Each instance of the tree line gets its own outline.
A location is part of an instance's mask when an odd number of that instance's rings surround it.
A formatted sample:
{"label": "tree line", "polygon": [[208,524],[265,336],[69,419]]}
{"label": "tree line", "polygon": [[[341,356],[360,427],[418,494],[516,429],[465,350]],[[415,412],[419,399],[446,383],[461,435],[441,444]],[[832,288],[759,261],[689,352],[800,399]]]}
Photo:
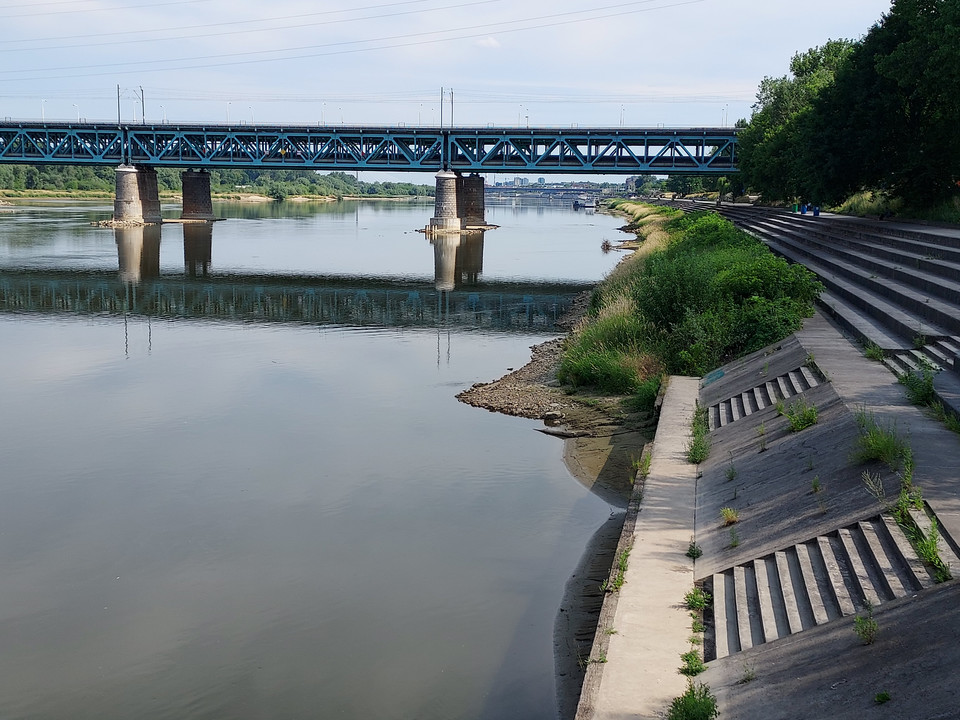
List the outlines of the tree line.
{"label": "tree line", "polygon": [[[366,182],[346,173],[338,172],[323,174],[307,170],[257,170],[217,169],[210,171],[211,191],[218,194],[247,193],[268,195],[277,199],[298,195],[335,197],[352,196],[387,197],[417,197],[434,195],[434,186],[409,183],[383,182]],[[41,190],[59,192],[82,191],[112,193],[115,188],[115,168],[98,166],[0,165],[0,188],[15,191]],[[180,170],[172,168],[157,168],[158,187],[161,192],[181,192]]]}
{"label": "tree line", "polygon": [[956,0],[894,0],[890,10],[859,40],[830,40],[824,45],[793,56],[789,75],[762,80],[750,120],[738,123],[740,182],[770,201],[806,201],[832,206],[859,192],[871,189],[914,208],[929,208],[960,197],[960,132],[956,131],[960,113],[960,3]]}

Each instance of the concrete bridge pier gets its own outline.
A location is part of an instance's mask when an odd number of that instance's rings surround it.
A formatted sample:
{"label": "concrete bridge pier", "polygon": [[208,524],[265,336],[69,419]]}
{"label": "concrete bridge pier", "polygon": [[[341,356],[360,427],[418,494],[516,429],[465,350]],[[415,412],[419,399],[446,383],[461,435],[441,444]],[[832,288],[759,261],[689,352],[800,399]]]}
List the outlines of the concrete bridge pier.
{"label": "concrete bridge pier", "polygon": [[457,212],[463,227],[475,227],[485,225],[485,206],[484,197],[485,183],[483,178],[475,173],[469,176],[457,178]]}
{"label": "concrete bridge pier", "polygon": [[158,190],[157,175],[155,169],[128,165],[121,165],[116,168],[115,185],[114,221],[119,223],[140,224],[162,223]]}
{"label": "concrete bridge pier", "polygon": [[182,189],[182,219],[211,221],[215,219],[212,209],[209,172],[205,170],[196,171],[188,170],[181,173]]}

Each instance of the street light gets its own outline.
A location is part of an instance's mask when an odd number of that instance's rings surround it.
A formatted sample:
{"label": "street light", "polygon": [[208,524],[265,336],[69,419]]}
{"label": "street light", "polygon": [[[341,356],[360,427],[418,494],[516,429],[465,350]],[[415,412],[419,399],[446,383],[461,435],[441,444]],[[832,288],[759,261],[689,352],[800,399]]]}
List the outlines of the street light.
{"label": "street light", "polygon": [[78,105],[74,103],[73,106],[76,109],[77,113],[77,121],[79,124],[80,120],[80,113]]}
{"label": "street light", "polygon": [[41,118],[42,122],[45,122],[45,104],[46,100],[45,99],[41,99]]}
{"label": "street light", "polygon": [[229,126],[230,121],[230,117],[229,115],[231,102],[229,100],[226,104],[226,122]]}
{"label": "street light", "polygon": [[162,123],[166,124],[166,116],[165,109],[163,105],[159,105],[162,113]]}
{"label": "street light", "polygon": [[251,115],[251,124],[255,126],[256,125],[255,120],[254,110],[252,106],[248,106],[249,111],[250,109]]}

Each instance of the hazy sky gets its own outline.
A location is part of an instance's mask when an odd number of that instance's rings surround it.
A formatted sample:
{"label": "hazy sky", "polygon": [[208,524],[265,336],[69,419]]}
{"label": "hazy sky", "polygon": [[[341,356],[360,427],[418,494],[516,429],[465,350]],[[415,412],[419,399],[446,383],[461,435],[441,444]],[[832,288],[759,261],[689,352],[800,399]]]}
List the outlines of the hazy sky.
{"label": "hazy sky", "polygon": [[[0,0],[0,119],[117,120],[117,86],[124,121],[142,118],[139,96],[142,87],[146,120],[284,123],[438,124],[441,88],[453,88],[454,119],[458,125],[720,126],[748,116],[761,78],[786,74],[790,56],[831,39],[861,37],[889,8],[890,0],[639,0],[488,0],[336,1],[277,0]],[[444,105],[444,124],[450,123],[449,91]]]}

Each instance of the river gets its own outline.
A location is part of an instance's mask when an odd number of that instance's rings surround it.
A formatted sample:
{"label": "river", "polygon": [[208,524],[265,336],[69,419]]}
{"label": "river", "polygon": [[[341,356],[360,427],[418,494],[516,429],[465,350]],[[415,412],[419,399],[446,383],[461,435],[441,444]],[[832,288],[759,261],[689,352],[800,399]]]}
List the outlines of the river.
{"label": "river", "polygon": [[[559,334],[551,323],[576,291],[599,280],[619,259],[600,250],[603,239],[616,240],[618,220],[557,204],[488,206],[488,221],[501,227],[457,246],[432,244],[421,232],[432,206],[400,202],[214,204],[221,222],[118,232],[90,225],[112,214],[108,202],[21,201],[0,209],[0,493],[0,717],[41,719],[354,718],[365,720],[556,719],[553,626],[565,585],[593,535],[614,510],[565,470],[561,441],[534,431],[541,423],[493,414],[457,403],[455,393],[525,363],[531,345]],[[163,205],[164,217],[177,218],[179,207]]]}

